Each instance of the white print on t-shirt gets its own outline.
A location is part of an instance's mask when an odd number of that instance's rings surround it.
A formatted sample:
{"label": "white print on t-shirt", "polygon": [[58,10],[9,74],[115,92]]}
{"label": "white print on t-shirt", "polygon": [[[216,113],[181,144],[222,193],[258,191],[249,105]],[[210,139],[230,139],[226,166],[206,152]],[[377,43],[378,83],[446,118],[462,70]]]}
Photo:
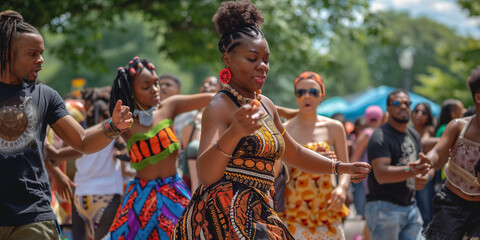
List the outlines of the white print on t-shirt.
{"label": "white print on t-shirt", "polygon": [[[402,166],[408,165],[408,163],[413,162],[417,160],[416,151],[415,145],[411,138],[407,136],[405,136],[404,140],[402,143],[401,148],[402,156],[399,160],[397,165]],[[412,189],[414,188],[414,177],[407,179],[406,184],[407,188]]]}
{"label": "white print on t-shirt", "polygon": [[24,149],[33,141],[35,140],[35,128],[36,128],[38,119],[37,110],[31,102],[31,96],[24,97],[20,96],[21,104],[10,106],[3,106],[0,110],[0,154],[8,156],[13,155],[22,154]]}
{"label": "white print on t-shirt", "polygon": [[415,144],[414,143],[410,137],[406,136],[403,141],[401,147],[402,156],[399,160],[397,165],[404,166],[409,164],[407,163],[413,162],[417,160]]}

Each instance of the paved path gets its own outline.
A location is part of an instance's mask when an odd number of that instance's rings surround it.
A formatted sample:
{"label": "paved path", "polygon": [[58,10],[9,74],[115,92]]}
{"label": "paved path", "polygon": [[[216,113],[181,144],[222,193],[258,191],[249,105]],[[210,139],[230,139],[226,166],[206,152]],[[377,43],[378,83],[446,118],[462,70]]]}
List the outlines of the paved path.
{"label": "paved path", "polygon": [[365,224],[366,224],[365,221],[358,217],[356,214],[353,204],[349,206],[350,211],[351,211],[349,215],[345,220],[343,224],[344,228],[345,236],[346,240],[354,240],[354,236],[358,234],[358,235],[362,235]]}

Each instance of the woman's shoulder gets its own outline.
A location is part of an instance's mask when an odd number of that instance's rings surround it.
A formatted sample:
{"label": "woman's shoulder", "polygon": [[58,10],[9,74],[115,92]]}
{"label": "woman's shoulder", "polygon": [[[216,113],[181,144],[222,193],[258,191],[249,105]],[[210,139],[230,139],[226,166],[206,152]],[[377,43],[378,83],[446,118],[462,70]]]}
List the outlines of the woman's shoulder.
{"label": "woman's shoulder", "polygon": [[338,120],[327,117],[321,115],[317,115],[317,123],[323,123],[324,126],[338,129],[341,128],[343,129],[344,128],[343,124],[339,121]]}
{"label": "woman's shoulder", "polygon": [[232,115],[227,113],[232,113],[238,109],[238,105],[237,107],[233,100],[234,99],[231,99],[225,94],[221,92],[217,92],[212,98],[210,102],[208,104],[203,112],[202,117],[203,118],[207,117],[208,118],[223,119],[227,116],[231,116]]}

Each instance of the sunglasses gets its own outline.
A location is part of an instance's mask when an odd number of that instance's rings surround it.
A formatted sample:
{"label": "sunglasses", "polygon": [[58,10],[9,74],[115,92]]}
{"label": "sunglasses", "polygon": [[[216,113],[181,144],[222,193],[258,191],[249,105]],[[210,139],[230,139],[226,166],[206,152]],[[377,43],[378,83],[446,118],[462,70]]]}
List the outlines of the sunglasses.
{"label": "sunglasses", "polygon": [[412,102],[410,101],[392,101],[390,105],[394,106],[395,107],[399,107],[403,104],[407,105],[406,106],[406,107],[410,107]]}
{"label": "sunglasses", "polygon": [[415,114],[421,113],[421,115],[426,115],[427,113],[427,112],[422,110],[414,109],[413,112]]}
{"label": "sunglasses", "polygon": [[314,97],[319,97],[320,93],[320,90],[313,88],[309,89],[297,89],[295,92],[296,97],[299,98],[307,94],[307,93]]}

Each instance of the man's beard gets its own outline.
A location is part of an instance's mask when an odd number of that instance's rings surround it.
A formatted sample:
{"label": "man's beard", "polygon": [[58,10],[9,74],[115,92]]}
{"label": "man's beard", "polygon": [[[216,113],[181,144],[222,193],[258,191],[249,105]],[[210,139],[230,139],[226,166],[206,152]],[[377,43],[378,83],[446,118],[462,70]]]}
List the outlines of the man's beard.
{"label": "man's beard", "polygon": [[407,123],[409,122],[409,118],[408,117],[404,119],[395,117],[392,115],[388,116],[398,123]]}

